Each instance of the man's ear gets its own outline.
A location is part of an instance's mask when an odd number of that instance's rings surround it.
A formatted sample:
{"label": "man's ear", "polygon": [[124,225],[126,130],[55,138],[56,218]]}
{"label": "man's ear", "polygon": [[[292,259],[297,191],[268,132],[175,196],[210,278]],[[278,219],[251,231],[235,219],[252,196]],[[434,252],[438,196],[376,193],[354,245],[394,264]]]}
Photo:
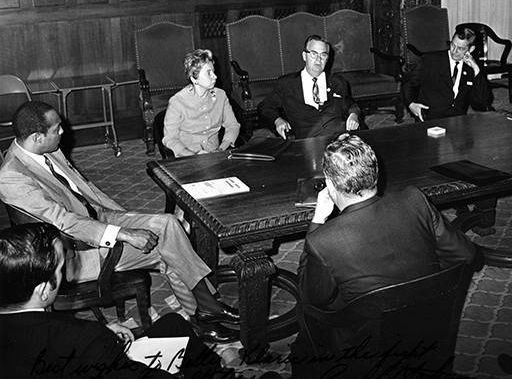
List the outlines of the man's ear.
{"label": "man's ear", "polygon": [[330,179],[326,177],[325,180],[327,189],[330,196],[333,201],[335,201],[336,197],[335,197],[337,192],[334,186],[334,185]]}
{"label": "man's ear", "polygon": [[34,288],[33,295],[37,296],[38,300],[45,302],[47,301],[49,297],[49,293],[51,289],[51,286],[49,282],[44,282],[39,284]]}
{"label": "man's ear", "polygon": [[303,61],[306,62],[306,57],[307,53],[304,51],[303,50],[302,55]]}
{"label": "man's ear", "polygon": [[30,138],[35,144],[39,139],[40,141],[41,135],[41,133],[37,132],[35,132],[31,134],[28,138]]}

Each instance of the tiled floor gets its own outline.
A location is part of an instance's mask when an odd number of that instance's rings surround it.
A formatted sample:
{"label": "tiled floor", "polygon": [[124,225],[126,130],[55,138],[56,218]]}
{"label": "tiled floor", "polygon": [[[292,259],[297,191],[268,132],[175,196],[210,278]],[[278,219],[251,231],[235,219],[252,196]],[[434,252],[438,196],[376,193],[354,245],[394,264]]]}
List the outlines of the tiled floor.
{"label": "tiled floor", "polygon": [[[503,351],[512,354],[512,270],[486,266],[482,271],[474,275],[463,314],[456,351],[455,368],[458,372],[478,378],[507,378],[497,365],[496,356]],[[122,141],[123,155],[115,159],[111,150],[101,146],[93,146],[76,149],[73,153],[72,158],[77,167],[103,190],[128,209],[149,212],[164,212],[164,195],[146,174],[146,163],[154,158],[145,156],[145,147],[141,140]],[[496,230],[496,234],[483,238],[470,233],[470,237],[482,244],[505,249],[512,249],[512,197],[499,200]],[[248,366],[240,362],[237,352],[241,345],[235,343],[216,347],[228,365],[237,367],[238,372],[243,373],[244,377],[257,377],[265,370],[273,370],[281,372],[284,377],[290,377],[290,366],[277,360],[269,364]],[[160,276],[153,274],[152,303],[157,313],[162,314],[176,309],[177,304],[173,301],[169,287]],[[293,271],[297,268],[298,258],[303,246],[303,239],[282,244],[273,259],[277,266]],[[274,291],[271,312],[281,312],[292,305],[281,291]],[[390,115],[374,115],[366,118],[371,129],[395,124]],[[284,360],[289,351],[289,345],[295,337],[291,337],[272,343],[271,349]],[[497,100],[494,105],[500,111],[512,111],[512,106],[504,100],[506,96],[506,89],[497,89],[495,93]],[[229,288],[222,288],[221,293],[228,295],[235,293],[232,286]],[[3,208],[0,212],[0,225],[7,225]],[[91,317],[89,313],[83,312],[80,317]],[[130,314],[135,314],[133,305],[129,309]]]}

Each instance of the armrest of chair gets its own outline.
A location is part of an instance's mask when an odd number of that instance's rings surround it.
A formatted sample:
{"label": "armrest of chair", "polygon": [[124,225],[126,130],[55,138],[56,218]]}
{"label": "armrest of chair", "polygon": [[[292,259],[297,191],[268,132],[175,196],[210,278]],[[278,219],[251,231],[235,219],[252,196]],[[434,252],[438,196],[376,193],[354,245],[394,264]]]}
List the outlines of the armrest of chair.
{"label": "armrest of chair", "polygon": [[501,65],[505,65],[507,64],[508,56],[512,48],[512,41],[510,40],[501,40],[504,41],[505,46],[501,56],[500,61]]}
{"label": "armrest of chair", "polygon": [[249,73],[241,68],[238,63],[237,61],[233,60],[230,62],[235,72],[239,77],[239,84],[241,88],[241,97],[242,101],[244,101],[252,99],[252,96],[249,83]]}
{"label": "armrest of chair", "polygon": [[150,154],[154,153],[155,148],[154,144],[153,133],[153,124],[155,116],[154,110],[151,98],[150,87],[149,81],[147,80],[145,72],[142,68],[138,70],[139,76],[139,85],[140,91],[139,100],[143,118],[145,126],[144,133],[144,140],[146,144],[147,149],[146,154]]}

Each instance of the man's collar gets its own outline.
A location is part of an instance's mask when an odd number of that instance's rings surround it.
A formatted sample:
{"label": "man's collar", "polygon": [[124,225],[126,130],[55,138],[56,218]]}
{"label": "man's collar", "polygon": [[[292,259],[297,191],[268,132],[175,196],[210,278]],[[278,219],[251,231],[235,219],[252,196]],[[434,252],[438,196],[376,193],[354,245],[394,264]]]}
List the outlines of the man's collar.
{"label": "man's collar", "polygon": [[44,157],[44,156],[40,154],[36,154],[27,150],[20,145],[17,141],[16,138],[14,141],[17,147],[24,153],[33,159],[37,162],[41,164],[45,162]]}
{"label": "man's collar", "polygon": [[[308,78],[312,80],[314,77],[308,73],[305,66],[301,72],[301,76],[306,78],[306,79]],[[325,71],[323,71],[317,78],[319,79],[317,80],[323,80],[321,79],[325,78]]]}
{"label": "man's collar", "polygon": [[360,202],[347,206],[341,213],[342,214],[353,212],[370,205],[374,203],[379,200],[380,200],[380,196],[376,195],[373,196]]}

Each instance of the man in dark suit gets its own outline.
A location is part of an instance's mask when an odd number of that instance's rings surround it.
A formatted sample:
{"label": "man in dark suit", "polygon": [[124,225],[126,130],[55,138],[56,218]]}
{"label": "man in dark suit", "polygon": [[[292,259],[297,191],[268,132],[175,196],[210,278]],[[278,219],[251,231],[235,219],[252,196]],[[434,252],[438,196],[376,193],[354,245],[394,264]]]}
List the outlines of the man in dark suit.
{"label": "man in dark suit", "polygon": [[261,102],[259,109],[261,118],[269,125],[273,126],[278,134],[285,139],[288,132],[292,132],[296,138],[304,138],[322,135],[330,135],[339,133],[346,130],[357,130],[360,124],[359,120],[360,112],[359,108],[351,96],[348,82],[339,74],[327,75],[324,71],[329,55],[329,43],[317,35],[311,35],[306,39],[302,56],[306,66],[302,71],[286,75],[278,79],[276,86],[271,94]]}
{"label": "man in dark suit", "polygon": [[[71,314],[45,311],[54,302],[61,283],[64,253],[58,230],[53,226],[44,222],[17,226],[0,232],[0,371],[5,378],[25,378],[29,377],[52,378],[171,378],[176,376],[129,359],[126,354],[126,344],[135,339],[130,330],[116,323],[105,326],[97,322],[75,319]],[[205,377],[220,378],[234,377],[230,371],[221,369],[219,357],[197,339],[188,323],[177,314],[168,314],[156,322],[146,333],[150,337],[190,336],[180,371],[187,378]]]}
{"label": "man in dark suit", "polygon": [[413,115],[420,121],[466,114],[469,106],[476,110],[484,111],[489,109],[492,98],[486,77],[481,71],[477,63],[470,53],[474,50],[473,43],[475,39],[475,34],[470,28],[455,31],[448,51],[434,52],[424,54],[420,62],[405,78],[403,86],[403,91],[405,102]]}
{"label": "man in dark suit", "polygon": [[[463,233],[452,229],[439,212],[417,188],[409,187],[397,193],[387,193],[382,196],[377,196],[378,165],[374,150],[357,136],[344,134],[327,146],[324,153],[323,170],[326,180],[326,187],[319,193],[312,223],[306,238],[304,251],[301,256],[298,272],[301,297],[304,304],[310,304],[327,311],[341,310],[351,300],[372,290],[434,273],[459,262],[472,263],[475,253],[474,246]],[[351,331],[322,324],[311,318],[308,322],[313,340],[330,352],[340,352]],[[294,349],[299,356],[308,356],[307,340],[304,331],[300,331]],[[335,205],[341,213],[330,219]]]}

